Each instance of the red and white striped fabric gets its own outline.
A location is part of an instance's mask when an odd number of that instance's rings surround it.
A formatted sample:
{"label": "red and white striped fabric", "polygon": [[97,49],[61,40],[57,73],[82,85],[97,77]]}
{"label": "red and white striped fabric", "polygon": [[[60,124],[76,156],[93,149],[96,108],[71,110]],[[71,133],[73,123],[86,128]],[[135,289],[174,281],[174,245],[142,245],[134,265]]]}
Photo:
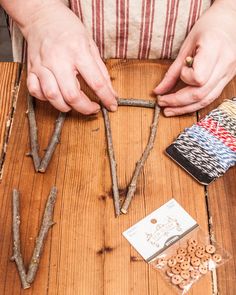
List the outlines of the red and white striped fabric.
{"label": "red and white striped fabric", "polygon": [[[90,34],[95,41],[103,58],[138,58],[140,59],[175,58],[184,39],[202,13],[211,5],[212,0],[60,0],[67,5],[69,1],[71,9],[75,12],[82,21]],[[25,54],[23,37],[15,23],[10,21],[10,25],[12,38],[14,60],[20,62]]]}
{"label": "red and white striped fabric", "polygon": [[196,21],[200,16],[211,4],[211,0],[70,0],[71,9],[78,15],[95,41],[103,58],[130,58],[149,59],[164,58],[175,58],[182,43],[188,33]]}

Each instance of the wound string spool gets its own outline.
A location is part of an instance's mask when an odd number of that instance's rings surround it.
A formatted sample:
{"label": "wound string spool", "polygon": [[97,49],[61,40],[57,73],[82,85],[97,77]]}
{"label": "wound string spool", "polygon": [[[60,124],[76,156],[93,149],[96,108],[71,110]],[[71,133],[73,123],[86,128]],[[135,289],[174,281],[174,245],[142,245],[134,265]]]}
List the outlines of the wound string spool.
{"label": "wound string spool", "polygon": [[171,146],[167,148],[167,152],[171,157],[194,177],[203,184],[208,184],[215,179],[223,175],[228,169],[236,164],[236,98],[231,100],[226,100],[218,107],[201,120],[189,128],[185,129]]}

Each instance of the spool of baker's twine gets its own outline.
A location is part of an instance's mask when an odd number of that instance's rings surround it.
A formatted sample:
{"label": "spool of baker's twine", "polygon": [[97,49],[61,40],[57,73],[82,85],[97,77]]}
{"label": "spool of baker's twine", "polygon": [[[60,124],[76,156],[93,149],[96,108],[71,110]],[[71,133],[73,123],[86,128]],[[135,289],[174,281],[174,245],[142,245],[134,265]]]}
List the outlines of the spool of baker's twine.
{"label": "spool of baker's twine", "polygon": [[212,179],[222,176],[228,169],[236,164],[236,98],[229,100],[225,100],[219,107],[215,109],[200,121],[189,128],[186,128],[179,136],[173,144],[174,146],[179,152],[185,158],[194,166],[199,168],[203,174],[207,175]]}

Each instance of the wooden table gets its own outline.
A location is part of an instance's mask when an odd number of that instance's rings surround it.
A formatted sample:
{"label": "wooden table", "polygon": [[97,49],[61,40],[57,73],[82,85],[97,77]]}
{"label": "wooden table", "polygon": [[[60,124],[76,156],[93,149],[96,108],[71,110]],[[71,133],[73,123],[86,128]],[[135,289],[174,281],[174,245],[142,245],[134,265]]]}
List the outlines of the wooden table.
{"label": "wooden table", "polygon": [[[197,220],[206,233],[210,230],[210,234],[216,237],[219,243],[233,254],[233,259],[215,273],[209,274],[194,286],[190,294],[236,294],[236,233],[234,229],[234,223],[236,216],[236,169],[232,168],[226,175],[210,185],[207,189],[197,183],[162,152],[184,128],[196,122],[197,114],[173,118],[160,118],[157,141],[140,178],[137,192],[127,215],[114,219],[110,172],[107,154],[103,120],[101,113],[94,117],[86,117],[73,112],[69,115],[65,123],[61,140],[48,170],[45,174],[36,174],[30,158],[25,156],[29,149],[27,119],[25,115],[26,107],[26,80],[24,71],[18,82],[17,75],[19,64],[1,63],[0,68],[0,144],[5,149],[3,177],[0,186],[0,263],[0,278],[1,294],[28,294],[93,295],[97,294],[116,295],[174,294],[157,272],[149,267],[122,236],[123,231],[173,197]],[[56,185],[59,190],[54,217],[56,224],[49,234],[37,277],[31,289],[22,291],[15,265],[9,259],[12,253],[11,212],[11,195],[13,187],[21,191],[21,210],[22,218],[21,227],[23,256],[25,263],[29,263],[47,196],[52,185]],[[122,194],[124,194],[136,162],[143,150],[148,138],[153,111],[148,109],[120,107],[117,113],[110,114],[115,151],[118,164],[119,186]],[[152,99],[151,90],[161,80],[169,64],[143,61],[109,61],[107,65],[115,88],[121,97],[130,97]],[[46,103],[36,102],[37,116],[41,154],[47,145],[58,112]],[[225,90],[220,99],[209,108],[200,112],[201,116],[219,103],[219,101],[236,93],[236,79]],[[16,111],[13,116],[15,96],[18,97]]]}

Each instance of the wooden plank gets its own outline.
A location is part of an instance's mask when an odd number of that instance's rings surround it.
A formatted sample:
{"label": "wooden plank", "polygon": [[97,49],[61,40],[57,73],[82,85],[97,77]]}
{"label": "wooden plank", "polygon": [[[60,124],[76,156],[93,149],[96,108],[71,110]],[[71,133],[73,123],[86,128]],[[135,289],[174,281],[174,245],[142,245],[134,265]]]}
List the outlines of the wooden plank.
{"label": "wooden plank", "polygon": [[14,104],[14,99],[15,99],[14,95],[17,91],[16,84],[17,76],[19,65],[16,63],[3,62],[5,63],[0,63],[0,120],[0,177],[1,175],[1,168],[4,158],[8,138],[12,121],[12,115]]}
{"label": "wooden plank", "polygon": [[[111,194],[111,184],[103,121],[101,113],[94,117],[90,118],[79,115],[74,112],[68,116],[62,134],[62,139],[46,174],[35,174],[31,159],[24,156],[28,149],[28,135],[25,100],[26,96],[25,76],[23,75],[15,119],[6,160],[4,177],[0,189],[0,207],[1,211],[0,228],[0,283],[2,287],[2,294],[23,294],[14,264],[9,261],[11,254],[11,193],[13,186],[21,190],[21,203],[22,221],[21,225],[23,256],[28,265],[47,195],[52,185],[56,184],[59,190],[54,217],[56,223],[49,235],[37,278],[32,288],[23,292],[26,294],[65,294],[69,295],[80,294],[84,295],[105,294],[110,295],[129,294],[175,294],[154,270],[148,266],[122,236],[124,230],[174,196],[201,225],[207,233],[207,213],[205,203],[204,188],[199,185],[168,158],[163,152],[182,129],[196,121],[196,115],[169,119],[161,116],[157,141],[140,179],[137,192],[128,215],[115,219]],[[135,163],[141,154],[148,138],[153,112],[152,110],[121,107],[116,114],[110,114],[116,155],[118,164],[119,186],[124,191],[130,179]],[[154,86],[163,76],[169,65],[150,62],[131,61],[127,62],[111,61],[108,65],[114,85],[121,97],[152,98],[151,93]],[[41,149],[46,147],[57,113],[47,103],[37,102],[37,116]],[[209,275],[200,281],[190,294],[212,294],[211,277]]]}
{"label": "wooden plank", "polygon": [[[236,294],[236,238],[235,226],[236,214],[236,167],[233,167],[222,177],[208,186],[207,190],[208,196],[207,196],[212,235],[217,241],[221,245],[232,254],[232,259],[224,266],[220,267],[217,273],[217,287],[219,294]],[[220,104],[223,100],[232,98],[236,93],[236,79],[235,79],[229,83],[219,98],[211,105],[200,112],[200,118],[201,118]]]}
{"label": "wooden plank", "polygon": [[[186,116],[179,118],[165,118],[161,116],[159,124],[157,141],[141,176],[137,192],[127,216],[123,216],[117,221],[113,219],[112,202],[106,212],[105,245],[116,249],[105,256],[107,282],[104,294],[113,294],[115,289],[117,294],[173,294],[169,288],[156,271],[148,267],[132,247],[127,247],[127,242],[116,232],[121,232],[160,206],[172,197],[176,198],[198,221],[207,233],[207,224],[206,211],[203,188],[195,182],[162,153],[183,128],[190,125],[196,120],[196,116]],[[152,120],[153,112],[147,109],[127,108],[120,108],[118,112],[110,115],[112,124],[114,145],[117,157],[119,181],[121,190],[125,189],[130,180],[135,164],[146,145]],[[107,65],[110,70],[114,86],[120,97],[129,97],[153,99],[152,90],[166,72],[168,65],[142,61],[132,61],[122,62],[112,61]],[[212,294],[209,276],[197,285],[192,294]],[[106,165],[106,190],[108,198],[111,185],[108,165]],[[117,272],[113,271],[116,264]],[[117,245],[121,245],[120,249]]]}

